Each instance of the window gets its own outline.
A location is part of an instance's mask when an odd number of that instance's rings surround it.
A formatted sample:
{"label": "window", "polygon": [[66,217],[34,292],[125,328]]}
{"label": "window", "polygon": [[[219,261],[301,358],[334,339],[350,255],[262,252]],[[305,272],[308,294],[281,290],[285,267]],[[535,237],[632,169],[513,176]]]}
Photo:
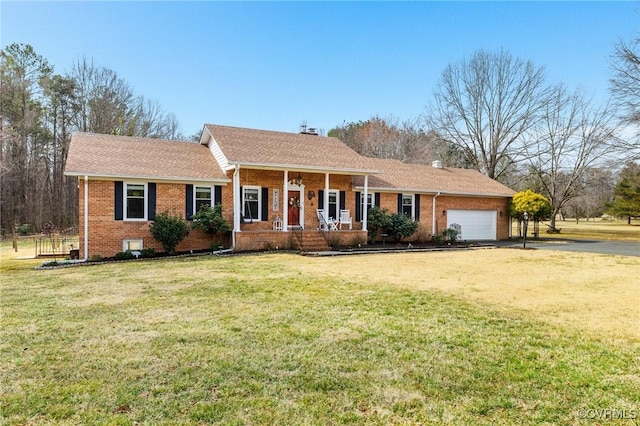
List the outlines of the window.
{"label": "window", "polygon": [[402,197],[402,208],[401,212],[411,218],[415,217],[414,216],[413,211],[414,199],[414,195],[410,194],[403,194]]}
{"label": "window", "polygon": [[[374,194],[372,193],[367,193],[367,211],[371,210],[375,205],[374,202]],[[362,211],[364,211],[364,197],[362,197]]]}
{"label": "window", "polygon": [[126,197],[124,209],[124,220],[145,220],[147,215],[146,208],[146,184],[126,184]]}
{"label": "window", "polygon": [[212,199],[212,191],[211,187],[195,187],[195,205],[194,212],[198,212],[203,205],[213,206]]}
{"label": "window", "polygon": [[245,221],[261,221],[261,187],[249,187],[245,186],[243,189],[243,216]]}
{"label": "window", "polygon": [[131,239],[127,240],[123,240],[123,252],[126,251],[141,251],[143,248],[143,240],[141,239]]}
{"label": "window", "polygon": [[339,204],[339,195],[338,197],[339,192],[334,190],[330,190],[328,194],[329,201],[328,202],[328,216],[331,218],[337,219],[339,216],[340,205]]}

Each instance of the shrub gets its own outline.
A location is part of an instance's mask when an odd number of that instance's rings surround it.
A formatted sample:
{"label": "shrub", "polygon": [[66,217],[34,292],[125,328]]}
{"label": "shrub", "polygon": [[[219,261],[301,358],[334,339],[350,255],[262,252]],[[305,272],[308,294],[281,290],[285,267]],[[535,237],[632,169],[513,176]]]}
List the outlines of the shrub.
{"label": "shrub", "polygon": [[177,246],[189,233],[189,227],[186,221],[179,216],[171,216],[168,212],[164,212],[157,215],[156,218],[150,227],[150,231],[154,239],[162,245],[164,250],[170,254],[174,253]]}
{"label": "shrub", "polygon": [[432,238],[431,233],[426,226],[419,226],[417,232],[416,241],[420,243],[426,243],[432,240]]}
{"label": "shrub", "polygon": [[339,248],[342,244],[342,239],[340,235],[336,233],[333,233],[329,236],[328,240],[328,244],[331,248],[335,249]]}
{"label": "shrub", "polygon": [[390,217],[387,213],[387,209],[382,209],[376,206],[375,206],[368,210],[367,216],[367,220],[368,236],[370,242],[375,242],[377,236],[378,230],[383,229],[388,227],[390,223]]}
{"label": "shrub", "polygon": [[389,225],[386,227],[389,234],[394,236],[397,242],[400,242],[402,238],[406,238],[411,236],[417,231],[418,227],[418,223],[406,215],[401,213],[390,215]]}
{"label": "shrub", "polygon": [[151,248],[145,248],[147,249],[142,249],[140,252],[140,257],[145,258],[151,258],[155,257],[156,253],[155,254],[155,249]]}
{"label": "shrub", "polygon": [[18,235],[23,236],[29,235],[32,233],[31,230],[31,225],[29,224],[23,224],[21,225],[17,225],[16,227],[16,231]]}
{"label": "shrub", "polygon": [[123,252],[119,252],[114,255],[114,259],[117,260],[127,260],[134,259],[135,257],[135,255],[129,250]]}
{"label": "shrub", "polygon": [[101,255],[97,254],[93,255],[87,260],[90,262],[100,262],[104,259],[103,258]]}
{"label": "shrub", "polygon": [[218,233],[222,233],[229,232],[231,229],[230,225],[222,218],[222,209],[221,205],[217,205],[212,208],[208,205],[204,205],[200,209],[193,217],[193,222],[191,226],[194,229],[198,229],[202,230],[206,233],[212,235]]}
{"label": "shrub", "polygon": [[459,235],[459,231],[456,229],[452,228],[448,228],[444,230],[443,229],[443,234],[444,238],[448,241],[453,242],[457,241]]}
{"label": "shrub", "polygon": [[353,237],[352,243],[351,243],[353,247],[360,247],[366,244],[366,239],[360,234],[358,234]]}

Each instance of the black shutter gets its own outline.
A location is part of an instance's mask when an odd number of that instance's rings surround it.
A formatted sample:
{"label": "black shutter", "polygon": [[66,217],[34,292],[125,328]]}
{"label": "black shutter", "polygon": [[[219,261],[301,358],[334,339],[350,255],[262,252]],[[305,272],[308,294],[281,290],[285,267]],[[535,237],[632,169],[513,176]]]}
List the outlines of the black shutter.
{"label": "black shutter", "polygon": [[262,221],[268,221],[269,202],[269,198],[268,196],[269,190],[267,187],[263,187],[262,190]]}
{"label": "black shutter", "polygon": [[415,209],[414,207],[415,215],[415,221],[419,221],[420,219],[420,194],[415,194]]}
{"label": "black shutter", "polygon": [[[346,192],[344,191],[340,191],[339,194],[339,202],[340,204],[339,209],[346,209]],[[339,211],[335,213],[337,217],[340,217],[340,213]]]}
{"label": "black shutter", "polygon": [[115,220],[119,221],[123,220],[123,181],[115,181],[114,184],[115,191],[114,192],[114,206]]}
{"label": "black shutter", "polygon": [[319,190],[318,193],[318,209],[324,209],[324,190]]}
{"label": "black shutter", "polygon": [[374,205],[378,207],[380,207],[380,193],[376,192],[374,196]]}
{"label": "black shutter", "polygon": [[243,186],[240,186],[239,188],[239,192],[238,196],[239,198],[240,212],[241,216],[241,220],[242,220],[246,217],[243,214],[244,211],[245,213],[245,209],[243,197]]}
{"label": "black shutter", "polygon": [[185,208],[185,212],[186,220],[192,220],[192,217],[194,213],[193,211],[194,199],[194,187],[191,183],[186,185]]}
{"label": "black shutter", "polygon": [[148,183],[148,220],[155,220],[156,212],[156,183]]}
{"label": "black shutter", "polygon": [[355,192],[355,219],[358,223],[362,221],[362,205],[361,201],[362,197],[360,192]]}
{"label": "black shutter", "polygon": [[214,186],[214,200],[213,202],[214,206],[223,204],[222,203],[222,186]]}
{"label": "black shutter", "polygon": [[403,196],[400,192],[400,194],[398,194],[397,209],[398,214],[401,214],[402,212],[402,200]]}

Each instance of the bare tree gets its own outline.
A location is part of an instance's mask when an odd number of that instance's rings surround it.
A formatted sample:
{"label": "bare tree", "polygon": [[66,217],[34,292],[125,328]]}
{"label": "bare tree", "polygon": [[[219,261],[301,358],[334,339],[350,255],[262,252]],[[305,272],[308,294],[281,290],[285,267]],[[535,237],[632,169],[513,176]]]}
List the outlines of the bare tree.
{"label": "bare tree", "polygon": [[628,159],[636,160],[640,159],[640,37],[630,43],[620,42],[616,44],[612,64],[613,76],[610,80],[610,90],[613,96],[615,106],[619,109],[621,124],[630,128],[633,134],[627,135],[621,135],[618,141],[620,146],[625,149]]}
{"label": "bare tree", "polygon": [[556,217],[570,200],[582,195],[587,184],[588,171],[593,167],[604,162],[614,137],[613,129],[611,125],[613,117],[611,110],[606,107],[596,107],[579,91],[570,94],[563,84],[553,87],[549,102],[545,104],[541,121],[535,131],[535,142],[527,146],[527,156],[531,165],[530,170],[543,194],[549,198],[553,210],[550,221],[550,229],[554,230]]}
{"label": "bare tree", "polygon": [[429,164],[435,159],[439,159],[452,166],[458,165],[457,150],[432,131],[423,131],[417,120],[406,120],[401,122],[393,117],[385,117],[374,116],[367,120],[354,123],[347,123],[330,130],[328,135],[337,137],[362,155],[379,158],[391,158],[410,163]]}
{"label": "bare tree", "polygon": [[472,58],[446,67],[434,95],[434,101],[427,112],[427,124],[444,138],[462,150],[465,158],[474,167],[491,178],[500,179],[520,156],[525,144],[525,135],[538,120],[539,113],[546,103],[546,92],[543,69],[535,66],[532,62],[514,58],[509,53],[502,51],[495,53],[481,51],[475,53]]}

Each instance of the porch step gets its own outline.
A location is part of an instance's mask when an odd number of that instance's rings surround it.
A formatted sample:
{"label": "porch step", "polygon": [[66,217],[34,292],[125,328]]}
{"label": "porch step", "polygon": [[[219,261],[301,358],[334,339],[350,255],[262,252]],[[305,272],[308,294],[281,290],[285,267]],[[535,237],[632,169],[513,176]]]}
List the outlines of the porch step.
{"label": "porch step", "polygon": [[306,252],[315,251],[329,251],[330,248],[325,239],[322,231],[312,231],[306,230],[302,232],[302,245],[301,250]]}

